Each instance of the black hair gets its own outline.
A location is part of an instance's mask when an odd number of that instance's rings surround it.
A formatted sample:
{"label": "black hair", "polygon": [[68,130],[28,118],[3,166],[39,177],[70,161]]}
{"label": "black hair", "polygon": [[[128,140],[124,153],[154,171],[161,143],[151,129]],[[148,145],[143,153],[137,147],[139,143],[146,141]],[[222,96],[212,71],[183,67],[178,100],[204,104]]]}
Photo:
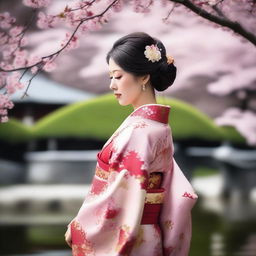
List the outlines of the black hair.
{"label": "black hair", "polygon": [[[127,35],[117,40],[113,45],[112,49],[107,53],[106,59],[108,64],[111,57],[123,70],[132,74],[136,76],[142,76],[148,74],[150,75],[150,81],[152,86],[158,91],[163,91],[173,84],[176,77],[176,68],[173,63],[167,64],[166,49],[161,41],[143,32],[136,32]],[[156,45],[160,49],[161,55],[161,59],[156,62],[149,61],[144,55],[145,47],[152,44]]]}

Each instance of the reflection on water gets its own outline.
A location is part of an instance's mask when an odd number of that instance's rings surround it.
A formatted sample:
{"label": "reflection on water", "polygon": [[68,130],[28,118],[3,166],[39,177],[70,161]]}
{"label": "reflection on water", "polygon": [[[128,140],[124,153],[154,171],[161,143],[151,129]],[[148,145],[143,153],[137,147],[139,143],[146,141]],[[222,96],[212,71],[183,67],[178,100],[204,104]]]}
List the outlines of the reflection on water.
{"label": "reflection on water", "polygon": [[[193,222],[193,233],[190,254],[190,256],[256,256],[256,208],[255,201],[235,195],[229,199],[225,199],[215,195],[205,193],[199,196],[199,199],[192,212]],[[48,256],[64,256],[71,255],[71,250],[65,243],[64,238],[64,234],[66,230],[66,225],[61,222],[53,221],[52,224],[41,223],[40,225],[33,222],[28,225],[5,225],[1,221],[0,230],[0,255],[17,256],[27,255]],[[58,216],[64,220],[70,217],[64,219],[63,212],[56,212],[59,208],[55,212],[55,217]],[[219,184],[215,184],[218,191],[219,189]],[[196,188],[198,184],[194,182]],[[203,178],[201,181],[206,182]],[[209,185],[206,189],[210,189]]]}
{"label": "reflection on water", "polygon": [[226,216],[222,216],[216,213],[202,209],[202,200],[199,200],[198,204],[193,210],[193,237],[191,247],[191,251],[190,256],[201,256],[205,255],[214,256],[256,256],[256,217],[249,219],[232,220]]}

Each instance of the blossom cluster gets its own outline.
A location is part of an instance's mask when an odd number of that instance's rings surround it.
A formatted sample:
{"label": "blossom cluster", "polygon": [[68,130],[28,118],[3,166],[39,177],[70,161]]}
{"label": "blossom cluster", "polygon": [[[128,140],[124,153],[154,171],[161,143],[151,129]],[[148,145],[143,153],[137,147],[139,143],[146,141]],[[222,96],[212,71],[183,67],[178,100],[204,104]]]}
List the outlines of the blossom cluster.
{"label": "blossom cluster", "polygon": [[30,7],[34,8],[38,8],[45,7],[50,3],[50,0],[23,0],[23,4]]}
{"label": "blossom cluster", "polygon": [[243,110],[233,107],[232,107],[228,109],[219,117],[215,118],[215,123],[220,126],[231,126],[235,127],[237,131],[239,131],[242,136],[246,139],[248,144],[252,146],[256,145],[256,116],[255,112],[248,110]]}
{"label": "blossom cluster", "polygon": [[[112,0],[107,3],[102,13],[95,13],[92,9],[93,5],[101,1],[76,1],[69,5],[66,5],[63,10],[53,15],[41,10],[38,11],[36,17],[36,24],[39,29],[50,29],[62,24],[66,25],[68,31],[66,32],[60,45],[59,50],[47,56],[36,56],[30,53],[27,48],[28,44],[28,39],[26,35],[26,31],[31,24],[26,27],[16,24],[16,19],[8,12],[0,13],[0,28],[3,32],[0,32],[0,51],[2,56],[0,64],[0,122],[4,122],[8,121],[7,110],[12,108],[13,104],[10,99],[11,95],[21,88],[24,88],[24,84],[20,82],[23,73],[30,71],[32,77],[29,82],[29,85],[34,76],[41,70],[48,72],[52,71],[57,67],[55,60],[60,53],[74,49],[79,46],[79,35],[95,30],[100,29],[108,20],[110,16],[110,12],[118,12],[122,10],[123,5],[123,1],[119,0]],[[23,0],[23,4],[34,9],[46,7],[50,4],[50,0]]]}

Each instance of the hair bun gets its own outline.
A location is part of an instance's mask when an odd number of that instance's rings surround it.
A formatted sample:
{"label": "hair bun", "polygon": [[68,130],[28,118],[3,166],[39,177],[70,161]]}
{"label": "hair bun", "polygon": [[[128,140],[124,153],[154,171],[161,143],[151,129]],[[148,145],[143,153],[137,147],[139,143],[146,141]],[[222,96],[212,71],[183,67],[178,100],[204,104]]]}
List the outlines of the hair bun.
{"label": "hair bun", "polygon": [[168,63],[167,61],[162,61],[161,63],[160,61],[158,68],[155,72],[151,74],[151,82],[154,88],[158,91],[163,91],[165,90],[174,83],[176,76],[177,69],[173,62],[169,64]]}

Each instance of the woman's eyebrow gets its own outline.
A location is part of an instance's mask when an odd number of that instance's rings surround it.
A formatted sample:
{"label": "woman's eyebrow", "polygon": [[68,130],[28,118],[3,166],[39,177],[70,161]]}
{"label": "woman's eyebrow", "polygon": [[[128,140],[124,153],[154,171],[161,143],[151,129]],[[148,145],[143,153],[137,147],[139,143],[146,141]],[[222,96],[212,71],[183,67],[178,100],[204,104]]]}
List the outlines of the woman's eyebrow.
{"label": "woman's eyebrow", "polygon": [[111,74],[117,71],[122,71],[120,70],[115,70],[111,71],[113,72],[109,71],[109,74]]}

